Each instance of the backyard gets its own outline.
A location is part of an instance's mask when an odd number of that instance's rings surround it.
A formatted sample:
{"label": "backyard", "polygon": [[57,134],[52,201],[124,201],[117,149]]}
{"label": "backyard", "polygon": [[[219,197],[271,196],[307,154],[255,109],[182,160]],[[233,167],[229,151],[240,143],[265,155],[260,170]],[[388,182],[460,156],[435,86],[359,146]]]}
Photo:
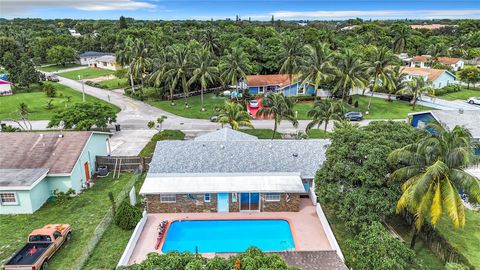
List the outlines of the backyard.
{"label": "backyard", "polygon": [[[208,119],[213,115],[215,115],[219,113],[214,109],[222,107],[226,99],[210,93],[204,96],[204,101],[206,109],[206,112],[201,112],[201,101],[200,96],[193,96],[188,99],[188,103],[191,108],[187,109],[183,106],[184,100],[176,100],[176,105],[172,106],[169,101],[150,101],[149,104],[174,114],[188,118]],[[364,113],[364,118],[369,119],[405,119],[409,113],[414,112],[411,106],[408,102],[398,101],[387,102],[386,100],[379,98],[373,98],[371,107],[370,114],[366,115]],[[299,120],[307,120],[310,118],[306,115],[313,105],[313,101],[307,102],[299,102],[294,105],[294,111],[298,112],[297,116]],[[353,96],[353,102],[358,100],[359,108],[348,107],[350,111],[359,111],[363,113],[365,112],[368,104],[369,97],[365,96]],[[431,108],[417,105],[415,111],[431,110]]]}
{"label": "backyard", "polygon": [[111,191],[115,197],[118,195],[129,181],[132,175],[128,173],[122,173],[119,179],[113,180],[111,176],[97,180],[92,188],[87,190],[75,197],[67,200],[61,203],[51,201],[46,203],[44,206],[33,214],[11,215],[0,215],[0,230],[2,234],[0,241],[0,259],[5,260],[25,243],[28,235],[33,229],[40,228],[47,224],[54,223],[66,223],[72,225],[73,236],[71,241],[60,248],[60,249],[49,262],[50,269],[72,269],[74,263],[79,256],[89,240],[93,235],[98,224],[108,211],[111,206],[108,195]]}
{"label": "backyard", "polygon": [[64,69],[75,68],[83,66],[78,64],[72,63],[67,63],[65,66],[61,65],[53,65],[38,67],[37,69],[44,72],[52,72]]}
{"label": "backyard", "polygon": [[[32,85],[28,92],[15,93],[14,95],[0,97],[0,119],[19,119],[19,116],[17,112],[19,104],[23,102],[28,105],[30,111],[29,120],[48,120],[53,114],[56,109],[75,103],[82,102],[82,93],[81,93],[61,84],[49,82],[43,82],[47,85],[53,85],[56,90],[56,97],[52,98],[48,97],[46,95],[42,90],[42,86],[38,85]],[[86,95],[86,102],[90,103],[97,102],[107,105],[113,108],[118,112],[119,108],[106,102],[92,96]],[[52,99],[52,109],[47,109],[45,105]],[[67,97],[71,97],[70,102]]]}
{"label": "backyard", "polygon": [[66,72],[58,73],[59,76],[74,80],[78,80],[79,78],[80,75],[80,79],[90,79],[102,76],[110,75],[114,73],[114,71],[112,70],[104,69],[86,68],[84,69],[83,69],[71,71]]}

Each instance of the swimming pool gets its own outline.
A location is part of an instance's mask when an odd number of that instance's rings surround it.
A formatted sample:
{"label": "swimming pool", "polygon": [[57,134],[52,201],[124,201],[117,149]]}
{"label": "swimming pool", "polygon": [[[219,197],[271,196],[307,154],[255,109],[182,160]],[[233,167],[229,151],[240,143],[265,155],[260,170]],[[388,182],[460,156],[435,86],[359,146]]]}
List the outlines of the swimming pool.
{"label": "swimming pool", "polygon": [[195,252],[198,246],[198,253],[229,252],[242,252],[253,245],[264,251],[276,251],[293,250],[295,247],[289,223],[284,220],[198,220],[180,221],[173,221],[169,227],[162,249],[163,253],[174,251],[185,252],[183,251]]}

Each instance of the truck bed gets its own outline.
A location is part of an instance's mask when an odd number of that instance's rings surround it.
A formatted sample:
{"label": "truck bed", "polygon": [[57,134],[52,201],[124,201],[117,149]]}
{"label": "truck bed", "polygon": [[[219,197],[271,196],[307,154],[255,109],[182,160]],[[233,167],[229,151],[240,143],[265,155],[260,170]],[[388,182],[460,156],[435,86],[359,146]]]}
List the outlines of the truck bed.
{"label": "truck bed", "polygon": [[38,259],[49,247],[52,243],[27,243],[26,245],[11,258],[5,266],[12,265],[33,265]]}

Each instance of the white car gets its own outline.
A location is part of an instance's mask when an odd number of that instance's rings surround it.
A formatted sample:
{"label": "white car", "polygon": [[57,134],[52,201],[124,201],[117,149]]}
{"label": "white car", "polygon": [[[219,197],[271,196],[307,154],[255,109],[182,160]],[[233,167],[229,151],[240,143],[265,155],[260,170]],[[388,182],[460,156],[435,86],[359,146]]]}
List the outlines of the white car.
{"label": "white car", "polygon": [[471,97],[466,101],[470,104],[475,104],[480,105],[480,97]]}
{"label": "white car", "polygon": [[254,100],[250,100],[249,102],[250,108],[257,108],[259,107],[259,103],[258,100],[252,99]]}

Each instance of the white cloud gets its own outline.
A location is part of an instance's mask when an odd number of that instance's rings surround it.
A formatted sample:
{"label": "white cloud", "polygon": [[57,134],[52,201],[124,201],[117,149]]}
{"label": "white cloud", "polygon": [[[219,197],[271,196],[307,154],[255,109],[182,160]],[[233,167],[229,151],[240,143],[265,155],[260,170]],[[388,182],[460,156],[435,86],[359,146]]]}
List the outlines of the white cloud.
{"label": "white cloud", "polygon": [[155,9],[157,6],[147,2],[132,0],[0,0],[2,13],[9,17],[13,15],[20,15],[37,9],[52,8],[72,8],[80,10],[93,11],[127,10],[128,11],[143,9]]}

